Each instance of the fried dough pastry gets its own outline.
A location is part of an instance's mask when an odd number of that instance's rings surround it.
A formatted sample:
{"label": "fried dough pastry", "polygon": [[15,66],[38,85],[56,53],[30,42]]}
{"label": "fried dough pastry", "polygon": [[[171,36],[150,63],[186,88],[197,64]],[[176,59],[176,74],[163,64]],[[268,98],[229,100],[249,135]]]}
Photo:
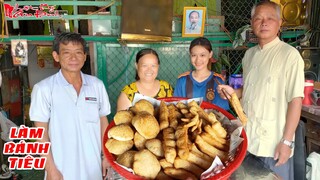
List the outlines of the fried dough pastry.
{"label": "fried dough pastry", "polygon": [[154,115],[154,107],[152,103],[144,99],[143,99],[139,100],[139,101],[135,103],[136,104],[129,109],[134,112],[136,115],[139,112],[145,111],[152,115]]}
{"label": "fried dough pastry", "polygon": [[175,133],[174,135],[175,130],[171,127],[167,128],[166,128],[162,131],[163,133],[163,139],[166,140],[175,140]]}
{"label": "fried dough pastry", "polygon": [[211,125],[212,129],[216,132],[216,135],[224,139],[227,137],[227,131],[224,129],[219,121],[217,121]]}
{"label": "fried dough pastry", "polygon": [[191,151],[189,154],[187,161],[188,159],[188,161],[193,163],[197,165],[203,169],[208,169],[211,165],[212,161],[207,161],[206,159],[202,159],[199,155]]}
{"label": "fried dough pastry", "polygon": [[212,146],[202,139],[201,136],[197,136],[195,140],[195,142],[198,146],[200,150],[208,155],[213,158],[215,158],[217,156],[223,161],[227,160],[228,156],[227,152],[222,151],[218,149],[213,146]]}
{"label": "fried dough pastry", "polygon": [[155,155],[153,154],[148,150],[145,149],[138,152],[134,155],[133,169],[135,173],[136,174],[143,177],[147,179],[155,179],[159,172],[160,172],[161,168],[160,164]]}
{"label": "fried dough pastry", "polygon": [[193,174],[188,171],[183,169],[181,169],[171,168],[169,167],[164,169],[164,173],[174,178],[175,179],[184,180],[188,179],[188,178],[193,180],[197,180],[197,177]]}
{"label": "fried dough pastry", "polygon": [[142,111],[138,113],[132,118],[132,124],[139,133],[141,135],[145,138],[148,139],[152,139],[156,137],[160,131],[160,128],[157,119],[152,115],[147,112],[143,111]]}
{"label": "fried dough pastry", "polygon": [[192,163],[186,160],[182,159],[178,157],[177,157],[174,162],[174,167],[177,169],[182,168],[180,169],[184,169],[190,172],[191,172],[199,179],[201,175],[204,171],[205,170]]}
{"label": "fried dough pastry", "polygon": [[164,150],[164,154],[165,158],[169,163],[173,164],[175,157],[176,159],[177,154],[176,149],[173,147],[171,147],[165,146]]}
{"label": "fried dough pastry", "polygon": [[[146,100],[140,100],[129,111],[119,111],[117,115],[117,122],[119,127],[114,127],[109,130],[108,135],[109,139],[105,145],[111,153],[118,155],[117,162],[127,167],[131,167],[137,175],[141,176],[147,179],[199,179],[204,170],[209,168],[214,158],[218,156],[223,162],[227,160],[228,156],[229,143],[226,130],[223,128],[215,112],[208,113],[204,110],[194,101],[187,104],[180,102],[173,104],[166,105],[165,101],[161,101],[159,107],[155,109],[151,103]],[[139,152],[132,150],[133,144]],[[128,139],[132,141],[117,141]]]}
{"label": "fried dough pastry", "polygon": [[190,152],[195,154],[196,156],[200,157],[200,158],[205,160],[209,162],[212,162],[214,159],[208,155],[200,151],[194,143],[192,143],[192,145],[190,147]]}
{"label": "fried dough pastry", "polygon": [[141,134],[140,136],[139,132],[135,132],[134,137],[134,143],[135,147],[139,150],[145,149],[145,143],[147,139],[145,139]]}
{"label": "fried dough pastry", "polygon": [[132,150],[128,150],[130,151],[127,151],[117,157],[116,162],[126,167],[131,168],[133,167],[134,157],[135,153],[137,153],[137,151]]}
{"label": "fried dough pastry", "polygon": [[164,169],[168,167],[173,167],[173,164],[168,162],[168,161],[165,160],[167,159],[163,159],[159,160],[159,162],[162,168]]}
{"label": "fried dough pastry", "polygon": [[174,180],[174,179],[164,173],[163,170],[160,170],[160,171],[155,179],[158,180]]}
{"label": "fried dough pastry", "polygon": [[187,159],[188,157],[189,152],[188,143],[188,127],[184,125],[179,125],[177,128],[175,133],[176,143],[178,151],[178,156],[183,159]]}
{"label": "fried dough pastry", "polygon": [[239,118],[243,125],[244,126],[246,125],[247,121],[247,117],[245,113],[244,112],[238,97],[237,97],[236,93],[232,93],[234,94],[231,94],[231,98],[230,100],[231,104]]}
{"label": "fried dough pastry", "polygon": [[164,154],[166,161],[167,161],[172,164],[174,163],[174,159],[176,158],[177,154],[175,146],[175,138],[174,129],[170,127],[163,129],[163,135],[164,147],[163,145],[164,150]]}
{"label": "fried dough pastry", "polygon": [[129,150],[133,147],[133,142],[132,140],[126,141],[119,141],[115,139],[108,139],[105,145],[105,146],[108,150],[111,153],[117,155],[119,155]]}
{"label": "fried dough pastry", "polygon": [[129,125],[125,124],[119,124],[121,125],[113,126],[108,132],[108,138],[113,138],[120,141],[125,141],[132,140],[134,136],[134,133],[132,129]]}
{"label": "fried dough pastry", "polygon": [[207,113],[194,101],[192,101],[188,103],[188,107],[190,108],[190,112],[197,112],[199,116],[199,118],[206,120],[208,123],[212,124],[215,122],[211,119],[210,119]]}
{"label": "fried dough pastry", "polygon": [[169,126],[175,129],[177,128],[178,124],[178,118],[179,120],[182,116],[182,115],[178,110],[174,104],[171,104],[167,106],[168,108],[169,115],[168,116],[169,122]]}
{"label": "fried dough pastry", "polygon": [[177,108],[181,110],[182,109],[188,109],[188,106],[181,102],[178,102],[176,105]]}
{"label": "fried dough pastry", "polygon": [[187,108],[185,109],[180,109],[180,111],[185,117],[189,117],[191,115],[187,115],[190,113],[188,109]]}
{"label": "fried dough pastry", "polygon": [[228,143],[224,144],[223,144],[216,139],[217,138],[212,137],[209,133],[204,132],[200,134],[201,138],[209,144],[219,149],[224,151],[228,151],[229,148],[228,144],[229,145]]}
{"label": "fried dough pastry", "polygon": [[159,112],[160,110],[159,116],[160,126],[160,130],[164,129],[165,128],[169,127],[169,111],[165,102],[163,101],[161,101],[160,104],[160,108]]}
{"label": "fried dough pastry", "polygon": [[114,119],[115,125],[124,124],[130,124],[133,116],[133,113],[131,111],[127,110],[122,110],[120,111],[119,111],[115,114]]}
{"label": "fried dough pastry", "polygon": [[227,140],[218,136],[216,131],[209,125],[208,125],[204,126],[204,128],[205,132],[209,133],[215,140],[222,144],[227,144]]}
{"label": "fried dough pastry", "polygon": [[216,123],[214,122],[218,121],[215,114],[211,112],[208,114],[209,121],[213,123]]}
{"label": "fried dough pastry", "polygon": [[164,155],[164,153],[161,141],[158,139],[149,139],[151,140],[147,140],[145,143],[145,147],[151,152],[158,157],[163,157]]}

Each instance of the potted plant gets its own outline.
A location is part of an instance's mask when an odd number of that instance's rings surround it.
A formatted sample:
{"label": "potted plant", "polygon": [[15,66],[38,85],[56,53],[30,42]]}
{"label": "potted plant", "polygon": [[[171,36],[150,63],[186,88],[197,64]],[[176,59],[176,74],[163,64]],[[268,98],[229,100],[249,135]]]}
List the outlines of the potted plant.
{"label": "potted plant", "polygon": [[211,68],[212,71],[217,73],[225,75],[223,71],[224,70],[230,67],[231,66],[230,63],[229,58],[226,54],[222,53],[217,57],[219,58],[215,59],[213,57]]}

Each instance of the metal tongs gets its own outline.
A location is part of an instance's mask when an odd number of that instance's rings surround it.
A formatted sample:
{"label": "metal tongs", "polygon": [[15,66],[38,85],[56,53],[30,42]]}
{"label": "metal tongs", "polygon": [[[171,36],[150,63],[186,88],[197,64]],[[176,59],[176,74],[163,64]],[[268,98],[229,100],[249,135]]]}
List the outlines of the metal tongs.
{"label": "metal tongs", "polygon": [[[221,90],[224,95],[230,103],[231,105],[231,95],[223,88],[221,88]],[[221,83],[215,78],[214,77],[215,82],[219,85],[221,85]]]}

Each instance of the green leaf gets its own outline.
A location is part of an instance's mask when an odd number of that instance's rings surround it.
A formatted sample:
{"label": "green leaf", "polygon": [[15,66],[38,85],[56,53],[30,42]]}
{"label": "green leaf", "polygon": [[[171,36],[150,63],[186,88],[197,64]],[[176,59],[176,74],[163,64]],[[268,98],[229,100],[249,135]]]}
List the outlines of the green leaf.
{"label": "green leaf", "polygon": [[227,67],[230,67],[231,65],[229,59],[225,54],[221,54],[220,58],[221,64]]}

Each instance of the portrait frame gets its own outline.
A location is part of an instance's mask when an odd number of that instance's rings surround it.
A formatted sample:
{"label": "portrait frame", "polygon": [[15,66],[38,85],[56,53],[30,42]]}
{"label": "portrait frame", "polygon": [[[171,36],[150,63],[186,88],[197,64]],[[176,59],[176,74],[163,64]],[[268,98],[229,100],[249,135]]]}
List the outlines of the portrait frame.
{"label": "portrait frame", "polygon": [[[202,37],[204,34],[205,25],[206,7],[184,7],[182,31],[182,37]],[[198,20],[197,18],[191,18],[195,16],[196,17],[198,16]]]}

